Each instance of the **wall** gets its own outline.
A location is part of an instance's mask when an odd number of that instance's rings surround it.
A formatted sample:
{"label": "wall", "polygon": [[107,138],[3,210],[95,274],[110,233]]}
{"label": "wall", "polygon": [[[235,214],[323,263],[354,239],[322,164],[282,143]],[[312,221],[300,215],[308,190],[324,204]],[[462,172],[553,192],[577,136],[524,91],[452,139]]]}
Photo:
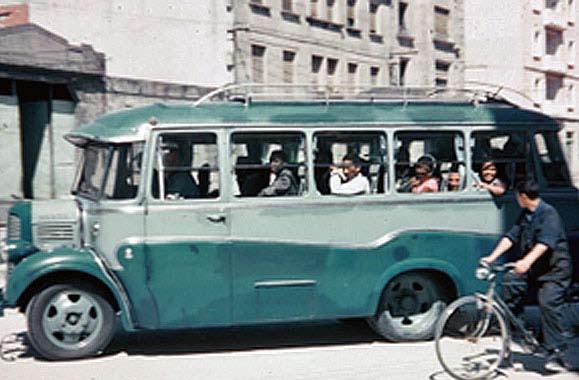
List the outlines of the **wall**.
{"label": "wall", "polygon": [[[88,7],[85,1],[71,0],[28,0],[30,21],[39,25],[67,39],[72,44],[88,43],[107,56],[107,74],[111,76],[166,82],[189,84],[218,86],[231,81],[232,77],[225,66],[228,46],[226,31],[230,24],[226,10],[226,0],[167,1],[145,0],[106,0],[92,1]],[[24,1],[5,1],[5,3],[21,3]]]}

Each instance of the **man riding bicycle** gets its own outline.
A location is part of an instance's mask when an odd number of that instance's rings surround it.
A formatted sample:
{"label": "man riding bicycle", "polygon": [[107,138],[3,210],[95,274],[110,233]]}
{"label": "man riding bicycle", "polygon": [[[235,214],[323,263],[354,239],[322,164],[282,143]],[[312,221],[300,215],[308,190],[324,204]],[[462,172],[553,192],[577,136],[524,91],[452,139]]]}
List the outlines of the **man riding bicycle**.
{"label": "man riding bicycle", "polygon": [[562,220],[555,209],[539,197],[539,187],[533,180],[517,183],[515,190],[516,199],[523,211],[515,224],[503,237],[490,255],[482,258],[482,261],[490,264],[515,245],[521,247],[512,273],[505,275],[503,292],[505,301],[516,315],[523,311],[525,297],[530,281],[538,285],[538,302],[540,310],[544,342],[550,353],[545,369],[555,372],[565,371],[568,367],[563,355],[567,340],[572,334],[566,329],[562,309],[565,299],[565,294],[571,282],[572,265]]}

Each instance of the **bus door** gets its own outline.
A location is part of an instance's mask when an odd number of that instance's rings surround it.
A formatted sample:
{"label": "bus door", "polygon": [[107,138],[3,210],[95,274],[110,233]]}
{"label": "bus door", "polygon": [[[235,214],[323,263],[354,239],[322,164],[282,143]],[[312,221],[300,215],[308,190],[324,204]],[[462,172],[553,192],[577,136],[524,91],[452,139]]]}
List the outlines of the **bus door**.
{"label": "bus door", "polygon": [[221,198],[221,177],[219,169],[222,159],[218,145],[221,140],[220,134],[215,132],[158,133],[155,137],[155,150],[152,164],[151,189],[145,220],[147,261],[147,285],[154,298],[159,319],[159,327],[164,328],[222,325],[230,323],[230,290],[231,284],[229,252],[227,248],[229,232],[229,213]]}

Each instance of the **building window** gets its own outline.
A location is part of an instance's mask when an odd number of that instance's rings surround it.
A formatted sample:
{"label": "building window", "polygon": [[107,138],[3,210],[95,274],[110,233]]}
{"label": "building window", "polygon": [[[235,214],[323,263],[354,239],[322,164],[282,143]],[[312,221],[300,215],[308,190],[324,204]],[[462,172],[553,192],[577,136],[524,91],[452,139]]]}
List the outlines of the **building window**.
{"label": "building window", "polygon": [[448,9],[436,6],[434,8],[434,19],[435,23],[434,27],[436,35],[443,37],[449,37],[449,16],[450,12]]}
{"label": "building window", "polygon": [[438,87],[446,87],[448,83],[448,75],[450,67],[450,63],[445,61],[440,60],[436,60],[435,63],[435,86]]}
{"label": "building window", "polygon": [[295,61],[296,53],[292,51],[283,51],[282,57],[283,61],[283,83],[294,83]]}
{"label": "building window", "polygon": [[354,63],[348,63],[348,84],[353,86],[357,86],[358,82],[358,64]]}
{"label": "building window", "polygon": [[574,24],[576,15],[575,16],[576,11],[575,2],[574,0],[568,0],[568,5],[567,9],[568,13],[568,21],[570,24]]}
{"label": "building window", "polygon": [[318,9],[319,3],[318,5],[318,0],[310,0],[310,13],[311,17],[316,18],[318,17]]}
{"label": "building window", "polygon": [[568,65],[569,67],[573,67],[575,62],[575,54],[576,56],[575,47],[575,42],[573,41],[568,41]]}
{"label": "building window", "polygon": [[331,58],[327,58],[327,85],[331,85],[335,84],[336,72],[337,74],[338,66],[338,59]]}
{"label": "building window", "polygon": [[292,0],[282,0],[282,11],[290,13],[294,12],[293,11],[293,7]]}
{"label": "building window", "polygon": [[560,53],[560,48],[563,43],[563,35],[562,31],[558,30],[550,29],[546,29],[545,36],[545,48],[546,54],[552,56],[559,57]]}
{"label": "building window", "polygon": [[559,0],[545,0],[545,7],[549,9],[556,10],[558,6]]}
{"label": "building window", "polygon": [[379,25],[378,14],[378,4],[371,2],[369,5],[369,33],[372,34],[379,34],[378,25]]}
{"label": "building window", "polygon": [[334,18],[334,12],[335,0],[326,0],[326,20],[332,22],[333,22]]}
{"label": "building window", "polygon": [[546,100],[550,101],[554,101],[556,100],[560,90],[563,86],[563,81],[562,77],[553,75],[546,75]]}
{"label": "building window", "polygon": [[355,0],[347,0],[347,27],[351,28],[355,28],[356,26],[356,5],[357,1]]}
{"label": "building window", "polygon": [[400,58],[399,69],[399,76],[398,80],[399,86],[405,86],[406,78],[406,73],[408,65],[410,59],[408,58],[402,57]]}
{"label": "building window", "polygon": [[404,2],[400,2],[399,4],[398,15],[398,28],[399,32],[403,32],[408,31],[408,24],[406,19],[407,17],[408,4]]}
{"label": "building window", "polygon": [[379,83],[380,68],[375,66],[371,66],[373,67],[370,67],[370,84],[373,86],[377,86]]}
{"label": "building window", "polygon": [[314,55],[312,55],[311,67],[312,79],[312,83],[315,84],[319,84],[319,79],[320,74],[323,64],[324,58],[320,56]]}
{"label": "building window", "polygon": [[262,46],[258,45],[251,45],[252,63],[252,78],[253,82],[258,83],[264,83],[265,79],[265,62],[264,64],[266,48]]}

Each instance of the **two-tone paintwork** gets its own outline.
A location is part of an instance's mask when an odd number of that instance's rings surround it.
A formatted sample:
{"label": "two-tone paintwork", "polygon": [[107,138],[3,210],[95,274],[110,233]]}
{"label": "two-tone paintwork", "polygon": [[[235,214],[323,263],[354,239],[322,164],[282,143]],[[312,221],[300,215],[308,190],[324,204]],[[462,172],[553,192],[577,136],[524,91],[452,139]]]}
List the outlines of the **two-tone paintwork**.
{"label": "two-tone paintwork", "polygon": [[[512,222],[519,210],[511,192],[498,201],[487,193],[473,190],[471,177],[467,178],[467,189],[459,193],[401,194],[390,190],[383,194],[355,197],[320,196],[311,185],[303,197],[238,199],[231,194],[231,133],[250,130],[303,131],[309,144],[316,130],[381,130],[387,135],[389,155],[388,172],[395,172],[392,158],[394,130],[439,130],[460,131],[468,142],[473,131],[501,128],[511,130],[557,130],[556,122],[544,115],[501,105],[474,106],[466,103],[342,103],[272,103],[203,105],[198,107],[154,105],[107,115],[71,134],[70,140],[80,144],[90,141],[108,142],[153,141],[161,131],[211,131],[218,136],[221,194],[217,199],[165,202],[153,199],[145,189],[150,189],[154,146],[149,144],[146,151],[139,194],[134,200],[116,201],[79,199],[78,215],[71,215],[83,228],[78,232],[83,248],[61,248],[34,254],[24,259],[11,273],[7,290],[7,302],[11,307],[20,304],[28,289],[60,272],[79,272],[101,283],[115,297],[126,330],[218,326],[332,318],[370,316],[375,313],[384,287],[394,276],[411,271],[436,272],[451,296],[470,293],[482,285],[471,276],[480,256],[489,252],[497,238]],[[576,188],[555,192],[566,215],[570,232],[579,227]],[[466,151],[466,166],[471,167],[470,151]],[[313,172],[307,172],[308,183],[314,184]],[[311,146],[306,163],[312,168]],[[389,177],[388,188],[394,188],[394,179]]]}

